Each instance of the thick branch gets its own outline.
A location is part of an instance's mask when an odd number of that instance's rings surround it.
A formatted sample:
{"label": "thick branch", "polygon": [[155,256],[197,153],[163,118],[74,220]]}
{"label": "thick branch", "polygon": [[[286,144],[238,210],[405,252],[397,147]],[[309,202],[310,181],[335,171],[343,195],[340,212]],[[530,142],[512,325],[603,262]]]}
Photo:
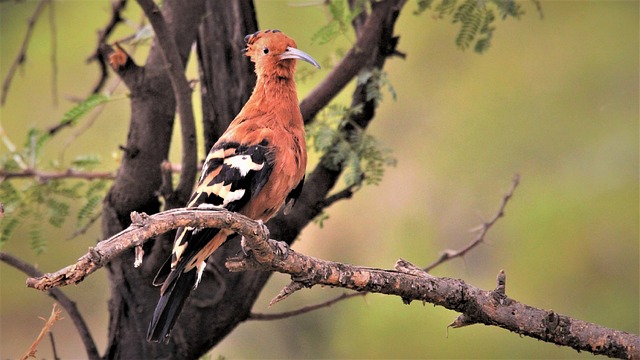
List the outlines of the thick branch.
{"label": "thick branch", "polygon": [[402,259],[397,262],[394,270],[389,270],[357,266],[318,259],[298,253],[269,238],[269,232],[264,225],[239,214],[220,209],[176,209],[150,216],[133,212],[131,226],[117,235],[98,244],[74,264],[54,273],[27,280],[27,286],[43,290],[78,282],[127,249],[141,245],[149,238],[181,226],[226,228],[243,235],[252,256],[227,260],[227,269],[235,272],[249,270],[272,271],[290,274],[297,289],[314,286],[318,284],[345,288],[361,292],[373,292],[399,296],[406,303],[416,300],[432,303],[463,313],[451,326],[456,327],[479,323],[501,327],[519,334],[584,351],[621,358],[640,357],[640,337],[579,320],[547,310],[535,308],[508,298],[505,292],[505,278],[503,272],[499,277],[499,283],[495,291],[484,291],[457,279],[434,277]]}
{"label": "thick branch", "polygon": [[[357,266],[323,260],[297,253],[290,249],[284,253],[280,253],[277,246],[272,246],[273,261],[263,262],[253,257],[231,259],[225,264],[230,271],[244,271],[251,270],[274,271],[290,274],[294,282],[306,287],[321,285],[345,288],[361,292],[373,292],[398,296],[407,304],[415,300],[432,303],[463,314],[451,326],[459,327],[476,323],[501,327],[516,333],[559,345],[572,347],[577,350],[621,358],[640,358],[640,336],[604,327],[572,318],[568,316],[530,306],[508,298],[504,291],[504,273],[501,272],[499,285],[495,291],[485,291],[467,284],[463,280],[432,276],[413,265],[401,259],[396,263],[395,270],[387,270]],[[264,247],[263,238],[247,238],[248,247],[257,246]]]}
{"label": "thick branch", "polygon": [[[87,276],[99,269],[126,250],[144,244],[147,240],[156,236],[184,226],[222,228],[232,230],[244,236],[262,236],[265,240],[268,239],[268,228],[242,215],[221,209],[206,210],[197,208],[187,209],[180,208],[159,213],[149,216],[143,213],[131,213],[132,225],[110,238],[100,242],[93,247],[74,264],[53,273],[49,273],[42,276],[29,278],[26,286],[42,290],[48,290],[54,287],[80,283]],[[270,255],[269,250],[257,247],[258,252]]]}
{"label": "thick branch", "polygon": [[179,183],[174,192],[175,198],[171,199],[173,204],[185,204],[189,197],[196,177],[197,155],[197,142],[195,132],[195,123],[191,99],[192,91],[184,73],[184,65],[172,36],[168,29],[160,10],[153,0],[137,0],[150,22],[156,35],[155,39],[160,48],[161,53],[167,68],[167,72],[173,89],[177,104],[177,112],[180,118],[182,143],[182,168]]}
{"label": "thick branch", "polygon": [[360,31],[357,32],[359,36],[355,44],[319,85],[300,103],[300,107],[305,123],[310,122],[320,110],[326,106],[362,69],[364,64],[371,60],[374,50],[380,43],[381,35],[388,24],[386,21],[390,12],[399,10],[404,4],[405,0],[387,0],[389,1],[373,2],[371,4],[372,9]]}

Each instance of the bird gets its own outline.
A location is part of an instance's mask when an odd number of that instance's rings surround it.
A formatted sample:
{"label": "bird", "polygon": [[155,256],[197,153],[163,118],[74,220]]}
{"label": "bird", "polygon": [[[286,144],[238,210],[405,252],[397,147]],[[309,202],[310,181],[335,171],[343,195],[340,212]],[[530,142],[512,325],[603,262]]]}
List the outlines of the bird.
{"label": "bird", "polygon": [[[308,54],[298,49],[295,41],[279,30],[268,29],[249,34],[244,38],[246,45],[244,52],[255,65],[256,84],[250,97],[241,110],[210,150],[204,162],[199,180],[186,207],[217,206],[246,216],[254,220],[266,222],[281,209],[287,214],[300,194],[303,186],[307,160],[304,124],[299,107],[295,80],[296,60],[303,60],[320,69],[319,63]],[[177,230],[171,255],[156,275],[152,285],[160,286],[160,298],[154,311],[147,333],[147,340],[151,342],[169,342],[171,332],[189,294],[196,288],[202,277],[208,257],[216,251],[234,232],[225,229],[182,227]]]}

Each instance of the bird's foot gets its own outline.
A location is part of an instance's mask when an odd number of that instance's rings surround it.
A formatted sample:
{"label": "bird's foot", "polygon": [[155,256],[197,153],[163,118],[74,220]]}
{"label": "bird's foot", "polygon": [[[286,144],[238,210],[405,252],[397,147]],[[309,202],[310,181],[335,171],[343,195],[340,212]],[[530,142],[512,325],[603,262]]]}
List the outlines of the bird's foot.
{"label": "bird's foot", "polygon": [[274,239],[269,239],[268,241],[271,247],[275,248],[276,254],[281,256],[286,259],[288,255],[289,251],[289,246],[286,242],[282,241],[272,240]]}
{"label": "bird's foot", "polygon": [[[269,239],[268,242],[271,247],[275,251],[276,255],[281,256],[285,259],[287,258],[289,253],[290,247],[286,242]],[[245,237],[242,237],[240,243],[241,251],[242,255],[246,258],[250,257],[253,251],[248,245]]]}

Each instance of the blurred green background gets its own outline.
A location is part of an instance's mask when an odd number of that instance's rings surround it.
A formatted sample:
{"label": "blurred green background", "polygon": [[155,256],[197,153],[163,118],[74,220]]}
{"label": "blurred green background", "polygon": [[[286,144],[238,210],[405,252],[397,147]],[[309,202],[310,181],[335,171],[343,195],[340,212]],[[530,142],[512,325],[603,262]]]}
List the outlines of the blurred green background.
{"label": "blurred green background", "polygon": [[[400,256],[420,266],[432,262],[443,250],[460,248],[475,236],[469,231],[494,215],[514,173],[521,173],[522,181],[502,218],[481,245],[462,259],[453,260],[433,270],[434,275],[461,278],[474,286],[492,290],[499,269],[507,271],[507,295],[525,303],[628,332],[639,333],[639,2],[633,1],[541,2],[545,17],[541,19],[532,2],[521,3],[527,12],[521,20],[498,21],[491,49],[484,55],[458,50],[453,43],[459,27],[426,13],[414,16],[415,2],[409,0],[398,22],[399,48],[408,58],[388,60],[386,72],[399,97],[394,102],[388,93],[369,131],[394,152],[399,164],[388,170],[380,186],[365,187],[351,200],[333,205],[322,229],[312,224],[306,228],[293,249],[321,258],[389,269]],[[522,337],[498,328],[479,325],[446,331],[456,312],[415,302],[408,306],[396,297],[370,295],[338,303],[330,308],[281,321],[244,323],[210,353],[215,357],[248,358],[591,358],[588,354]],[[97,65],[84,63],[96,46],[96,31],[106,24],[110,9],[108,1],[56,1],[54,7],[56,29],[58,105],[52,97],[51,37],[47,11],[36,25],[24,65],[15,78],[0,118],[7,136],[17,145],[23,145],[28,128],[54,125],[73,104],[72,99],[87,96],[98,76]],[[25,275],[0,263],[0,359],[19,357],[36,337],[51,309],[52,299],[24,286]],[[129,110],[125,87],[119,86],[115,96],[123,99],[109,103],[94,123],[75,140],[81,126],[63,132],[48,146],[42,168],[51,160],[68,161],[78,154],[98,154],[103,162],[100,169],[115,170],[119,145],[125,143]],[[291,1],[256,1],[260,28],[279,28],[296,39],[300,48],[317,58],[325,68],[298,86],[301,98],[327,74],[336,48],[348,48],[354,36],[342,37],[326,45],[312,44],[311,37],[329,18],[324,8]],[[99,224],[75,240],[65,240],[73,230],[73,220],[61,229],[47,229],[48,251],[36,256],[29,245],[26,225],[2,248],[48,272],[72,263],[100,238]],[[83,313],[102,353],[106,345],[108,284],[103,270],[76,286],[64,289]],[[25,35],[27,21],[38,2],[0,2],[0,76],[4,79]],[[273,314],[326,300],[344,291],[320,287],[303,291],[269,309],[267,303],[289,279],[276,273],[253,310]],[[67,317],[53,326],[58,353],[63,359],[83,358],[85,353],[71,321]],[[140,21],[138,6],[132,1],[124,15],[134,24]],[[38,358],[53,357],[48,339],[39,346]],[[111,40],[134,33],[134,27],[122,26]],[[144,63],[145,46],[135,56],[137,63]]]}

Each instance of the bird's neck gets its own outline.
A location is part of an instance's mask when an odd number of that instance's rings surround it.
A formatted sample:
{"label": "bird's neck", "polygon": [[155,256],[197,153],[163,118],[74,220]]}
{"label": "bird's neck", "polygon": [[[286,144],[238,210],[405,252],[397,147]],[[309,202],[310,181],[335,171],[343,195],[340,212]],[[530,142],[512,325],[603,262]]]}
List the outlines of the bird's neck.
{"label": "bird's neck", "polygon": [[244,109],[248,110],[252,109],[260,112],[267,113],[276,112],[285,114],[289,113],[292,115],[283,117],[289,119],[297,123],[289,125],[303,125],[297,122],[301,122],[300,116],[290,116],[295,114],[299,114],[299,108],[297,95],[296,84],[292,76],[285,77],[274,74],[268,75],[258,75],[257,81],[253,92]]}

